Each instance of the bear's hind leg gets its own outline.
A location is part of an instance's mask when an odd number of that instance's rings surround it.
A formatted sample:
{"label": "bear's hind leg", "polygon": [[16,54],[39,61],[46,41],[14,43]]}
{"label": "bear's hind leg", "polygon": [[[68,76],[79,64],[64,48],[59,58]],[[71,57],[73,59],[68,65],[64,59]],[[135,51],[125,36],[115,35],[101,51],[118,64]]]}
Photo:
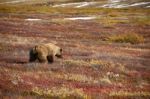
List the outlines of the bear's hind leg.
{"label": "bear's hind leg", "polygon": [[46,63],[47,61],[47,60],[46,56],[42,56],[38,57],[39,62],[42,63]]}
{"label": "bear's hind leg", "polygon": [[33,53],[33,50],[30,50],[29,57],[29,62],[34,62],[37,58],[37,54]]}

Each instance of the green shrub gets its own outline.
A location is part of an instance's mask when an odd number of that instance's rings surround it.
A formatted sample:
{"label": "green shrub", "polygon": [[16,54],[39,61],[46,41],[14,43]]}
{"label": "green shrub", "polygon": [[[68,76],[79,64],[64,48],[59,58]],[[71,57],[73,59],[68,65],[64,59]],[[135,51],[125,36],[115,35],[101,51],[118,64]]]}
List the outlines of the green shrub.
{"label": "green shrub", "polygon": [[109,38],[109,41],[123,43],[129,43],[134,44],[143,43],[144,41],[144,37],[135,33],[128,33],[126,34],[122,34],[113,36]]}

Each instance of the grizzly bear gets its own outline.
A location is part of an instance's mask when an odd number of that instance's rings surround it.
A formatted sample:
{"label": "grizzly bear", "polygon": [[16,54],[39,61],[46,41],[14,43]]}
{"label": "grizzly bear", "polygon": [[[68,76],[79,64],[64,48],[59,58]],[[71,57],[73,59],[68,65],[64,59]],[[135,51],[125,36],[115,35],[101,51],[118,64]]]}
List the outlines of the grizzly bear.
{"label": "grizzly bear", "polygon": [[29,57],[29,62],[33,62],[37,60],[42,63],[46,63],[46,62],[50,63],[54,62],[54,58],[55,56],[59,58],[62,58],[62,49],[54,44],[50,43],[46,43],[48,44],[43,44],[37,45],[33,48],[31,49],[29,54],[30,58]]}

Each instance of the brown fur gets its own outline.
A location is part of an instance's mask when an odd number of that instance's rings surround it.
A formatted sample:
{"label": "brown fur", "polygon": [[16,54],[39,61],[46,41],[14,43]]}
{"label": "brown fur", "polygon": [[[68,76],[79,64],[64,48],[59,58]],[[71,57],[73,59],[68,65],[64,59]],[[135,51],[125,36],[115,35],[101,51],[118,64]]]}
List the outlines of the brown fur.
{"label": "brown fur", "polygon": [[38,60],[40,60],[38,61],[44,63],[48,61],[50,63],[52,63],[54,61],[54,57],[57,56],[58,57],[62,57],[62,49],[54,44],[50,43],[46,43],[48,44],[44,44],[36,45],[32,50],[31,48],[30,55],[30,60],[28,61],[32,62]]}

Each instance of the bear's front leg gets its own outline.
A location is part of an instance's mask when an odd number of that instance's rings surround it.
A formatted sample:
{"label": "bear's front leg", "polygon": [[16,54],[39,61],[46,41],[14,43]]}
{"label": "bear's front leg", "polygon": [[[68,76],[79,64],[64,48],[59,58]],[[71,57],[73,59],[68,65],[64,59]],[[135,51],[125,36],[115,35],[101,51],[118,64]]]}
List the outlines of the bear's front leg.
{"label": "bear's front leg", "polygon": [[54,56],[52,55],[48,55],[50,56],[47,56],[48,63],[53,63],[54,61]]}

